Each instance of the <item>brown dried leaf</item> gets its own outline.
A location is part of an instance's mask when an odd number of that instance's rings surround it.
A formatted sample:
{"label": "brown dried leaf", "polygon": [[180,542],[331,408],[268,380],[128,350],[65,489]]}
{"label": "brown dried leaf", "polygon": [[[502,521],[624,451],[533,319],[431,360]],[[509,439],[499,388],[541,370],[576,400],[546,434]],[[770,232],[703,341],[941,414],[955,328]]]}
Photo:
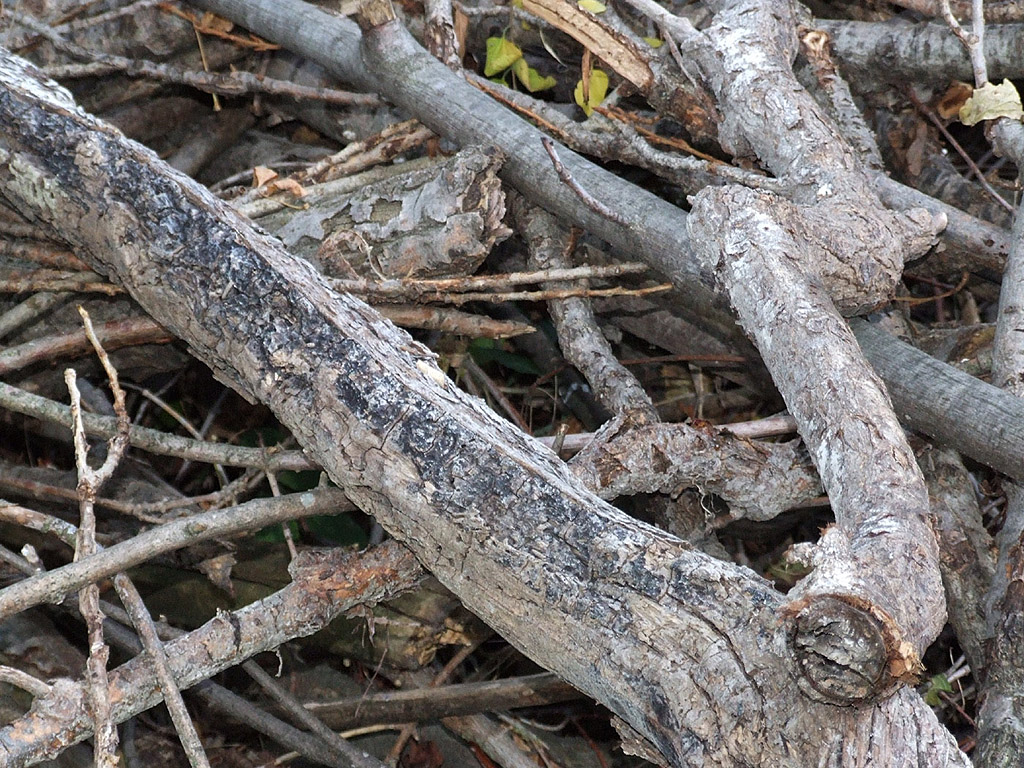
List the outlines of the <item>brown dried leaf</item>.
{"label": "brown dried leaf", "polygon": [[256,166],[253,170],[253,175],[254,179],[253,186],[256,188],[260,187],[277,178],[279,174],[271,169],[263,166]]}

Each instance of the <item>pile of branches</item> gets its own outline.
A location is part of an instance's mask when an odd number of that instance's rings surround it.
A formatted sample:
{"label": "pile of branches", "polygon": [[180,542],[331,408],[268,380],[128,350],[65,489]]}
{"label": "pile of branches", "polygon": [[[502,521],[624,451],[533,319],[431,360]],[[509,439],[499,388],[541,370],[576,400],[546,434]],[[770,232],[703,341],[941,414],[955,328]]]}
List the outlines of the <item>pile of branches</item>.
{"label": "pile of branches", "polygon": [[[647,0],[481,2],[364,0],[336,11],[293,0],[53,3],[4,9],[0,73],[0,276],[4,433],[0,612],[4,683],[16,691],[0,731],[4,766],[68,758],[90,736],[97,766],[132,758],[161,732],[135,717],[163,701],[190,764],[209,765],[228,732],[196,727],[187,704],[240,721],[311,762],[364,767],[471,759],[426,737],[410,748],[416,722],[438,721],[503,767],[580,759],[568,736],[544,735],[501,712],[530,705],[539,718],[575,723],[601,765],[611,744],[607,710],[623,752],[670,766],[1014,765],[1023,751],[1024,453],[1024,218],[1014,217],[1023,148],[1019,7],[917,0],[871,8],[725,0],[676,7]],[[245,699],[211,677],[241,665],[263,693]],[[251,658],[280,647],[288,656],[291,692]],[[253,741],[245,755],[224,751],[217,760],[269,761]],[[400,732],[386,741],[358,741],[368,728]],[[317,691],[327,677],[352,697]],[[296,654],[326,656],[312,671]]]}

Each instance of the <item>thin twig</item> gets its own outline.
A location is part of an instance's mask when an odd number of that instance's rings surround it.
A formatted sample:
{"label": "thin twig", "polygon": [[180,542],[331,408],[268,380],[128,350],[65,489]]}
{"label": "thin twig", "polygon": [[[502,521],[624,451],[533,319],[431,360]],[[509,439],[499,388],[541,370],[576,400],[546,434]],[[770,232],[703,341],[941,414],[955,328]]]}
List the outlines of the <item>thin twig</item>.
{"label": "thin twig", "polygon": [[[291,560],[293,560],[299,555],[296,546],[289,521],[281,522],[282,533],[288,549]],[[281,498],[281,493],[275,472],[267,472],[266,476],[271,489],[273,498]]]}
{"label": "thin twig", "polygon": [[331,749],[350,762],[353,768],[386,768],[381,761],[355,746],[324,724],[317,716],[307,709],[258,665],[250,659],[241,666],[259,686],[298,723],[317,736]]}
{"label": "thin twig", "polygon": [[114,576],[114,586],[121,601],[129,613],[133,625],[152,664],[163,695],[163,699],[173,722],[180,741],[193,768],[209,768],[210,764],[169,666],[163,643],[158,636],[152,618],[135,586],[122,571]]}
{"label": "thin twig", "polygon": [[462,277],[421,279],[417,278],[376,280],[360,279],[334,279],[331,284],[337,289],[350,293],[371,294],[377,297],[404,297],[412,295],[423,295],[440,296],[452,293],[490,289],[502,290],[512,286],[557,281],[609,278],[646,272],[647,266],[635,261],[617,264],[534,270],[492,275],[475,275]]}
{"label": "thin twig", "polygon": [[[477,649],[480,641],[465,647],[455,654],[435,677],[429,682],[429,687],[434,688],[441,686],[449,679],[454,672],[465,660],[472,653]],[[415,724],[410,724],[403,727],[389,751],[386,760],[389,765],[393,766],[397,765],[406,744],[415,732]]]}
{"label": "thin twig", "polygon": [[73,294],[69,292],[49,293],[36,293],[0,315],[0,339],[4,338],[56,307],[68,300]]}
{"label": "thin twig", "polygon": [[256,93],[286,96],[297,100],[318,101],[338,105],[376,106],[380,104],[380,98],[372,94],[360,94],[325,88],[304,86],[271,78],[261,78],[250,72],[211,73],[187,71],[150,61],[132,59],[89,50],[69,41],[51,28],[26,14],[6,9],[6,13],[17,23],[35,32],[69,55],[90,60],[91,64],[58,66],[47,68],[47,75],[56,78],[91,77],[122,71],[128,76],[149,78],[157,81],[190,86],[208,93],[234,96]]}
{"label": "thin twig", "polygon": [[465,355],[462,366],[466,372],[470,376],[486,389],[513,423],[527,434],[531,432],[530,426],[520,413],[511,403],[501,390],[470,356]]}
{"label": "thin twig", "polygon": [[[263,470],[250,468],[242,475],[219,491],[188,497],[177,497],[162,501],[143,503],[132,503],[97,495],[95,506],[105,508],[134,517],[144,522],[159,525],[169,521],[164,513],[188,507],[214,509],[220,509],[237,504],[238,499],[262,481]],[[0,475],[0,487],[15,490],[40,499],[55,498],[78,502],[78,496],[75,490],[2,471]],[[6,470],[5,462],[0,461],[0,470]]]}
{"label": "thin twig", "polygon": [[71,272],[69,276],[39,277],[31,273],[22,275],[7,277],[0,280],[0,292],[7,293],[64,292],[89,293],[100,293],[110,296],[123,294],[124,290],[119,286],[98,279],[76,277]]}
{"label": "thin twig", "polygon": [[[39,338],[0,351],[0,376],[42,362],[48,362],[65,357],[77,356],[86,353],[89,348],[88,336],[80,330]],[[105,346],[114,349],[127,346],[149,343],[164,343],[174,340],[173,336],[147,316],[136,316],[108,322],[101,325],[96,334]]]}
{"label": "thin twig", "polygon": [[946,140],[960,156],[977,177],[980,184],[993,199],[1011,214],[1015,212],[1014,207],[1003,198],[992,186],[971,157],[950,132],[936,114],[917,98],[912,89],[906,89],[906,94],[916,108],[932,122],[942,134]]}
{"label": "thin twig", "polygon": [[[983,39],[984,17],[981,11],[981,1],[977,0],[973,3],[974,9],[973,32],[968,32],[963,28],[953,14],[949,0],[939,0],[941,15],[955,35],[959,38],[968,52],[971,62],[975,80],[975,84],[978,88],[988,82],[987,67],[982,43]],[[980,25],[981,34],[977,33]]]}
{"label": "thin twig", "polygon": [[[300,471],[320,468],[300,451],[281,451],[274,448],[263,449],[200,441],[148,428],[132,425],[129,430],[129,439],[132,446],[158,455],[165,455],[228,466],[251,467],[263,469]],[[30,393],[0,381],[0,406],[16,413],[65,425],[72,424],[69,406]],[[95,437],[109,437],[117,433],[115,418],[94,414],[82,414],[87,435]]]}
{"label": "thin twig", "polygon": [[[500,303],[524,301],[543,301],[579,297],[640,296],[670,290],[672,286],[668,284],[658,284],[652,286],[632,289],[617,286],[603,289],[596,289],[581,287],[562,289],[542,289],[527,291],[449,293],[436,293],[428,294],[417,288],[411,288],[407,295],[398,296],[389,289],[387,299],[402,299],[408,301],[445,303],[460,306],[467,303],[481,301],[493,303]],[[360,296],[372,303],[383,301],[385,297],[376,294],[372,281],[333,280],[327,280],[337,291]],[[365,290],[357,290],[346,286],[353,285]]]}
{"label": "thin twig", "polygon": [[[322,488],[312,492],[290,494],[276,499],[257,499],[228,509],[202,513],[155,527],[79,560],[0,589],[0,621],[37,604],[58,601],[65,595],[91,583],[142,563],[159,555],[214,538],[228,537],[259,529],[282,521],[316,515],[332,515],[354,509],[343,492],[332,488]],[[7,517],[20,513],[10,506],[0,508],[0,514]]]}
{"label": "thin twig", "polygon": [[[272,649],[293,638],[313,633],[345,610],[358,604],[388,599],[415,584],[422,572],[410,553],[391,541],[366,553],[355,555],[333,551],[294,570],[292,583],[268,597],[233,612],[217,616],[202,627],[168,644],[168,657],[180,687],[187,688],[255,654]],[[1,728],[12,761],[19,760],[21,765],[38,761],[44,754],[87,737],[89,728],[81,713],[81,687],[68,682],[60,702],[47,698],[31,713]],[[145,655],[128,661],[110,674],[117,694],[116,715],[122,720],[157,703],[159,695],[147,670]]]}
{"label": "thin twig", "polygon": [[373,725],[378,726],[408,721],[421,722],[445,717],[557,703],[584,697],[550,672],[525,676],[448,685],[434,689],[411,689],[405,688],[374,693],[365,692],[360,695],[325,701],[308,702],[305,706],[333,728],[346,730]]}
{"label": "thin twig", "polygon": [[12,239],[3,238],[0,242],[0,254],[13,260],[32,262],[41,266],[55,269],[89,273],[95,280],[101,277],[90,270],[87,264],[64,247],[51,241],[45,241],[24,238]]}
{"label": "thin twig", "polygon": [[[377,134],[362,141],[351,142],[341,151],[323,158],[287,178],[301,185],[312,182],[325,183],[363,171],[370,167],[393,159],[397,156],[419,146],[434,137],[434,133],[415,120],[410,120],[390,125]],[[284,179],[275,179],[265,184],[250,190],[232,201],[233,205],[240,208],[285,190]]]}
{"label": "thin twig", "polygon": [[[97,337],[87,311],[79,307],[86,334],[107,374],[113,394],[118,427],[117,432],[108,442],[106,459],[98,469],[91,469],[88,464],[88,449],[82,417],[80,396],[73,368],[65,371],[65,378],[70,394],[76,462],[79,479],[78,485],[80,521],[76,542],[75,560],[80,561],[96,553],[94,501],[101,487],[114,472],[128,444],[128,420],[124,405],[124,392],[119,386],[117,373]],[[79,596],[79,607],[87,625],[89,641],[89,656],[87,662],[88,696],[94,727],[94,760],[98,768],[114,768],[117,763],[116,755],[118,735],[111,713],[111,702],[109,697],[107,668],[109,649],[103,638],[103,615],[99,606],[99,589],[94,581],[82,587]]]}
{"label": "thin twig", "polygon": [[446,333],[474,338],[509,338],[535,332],[536,328],[526,323],[498,320],[485,316],[466,312],[448,307],[383,304],[376,304],[375,309],[395,324],[403,327],[442,331]]}
{"label": "thin twig", "polygon": [[[167,706],[183,747],[193,768],[209,768],[209,762],[167,663],[163,645],[157,636],[152,619],[134,585],[122,571],[114,576],[115,589],[128,612],[156,673]],[[95,541],[95,516],[91,513],[93,504],[101,486],[113,473],[129,444],[128,434],[130,423],[126,408],[124,391],[119,384],[117,372],[95,334],[88,313],[79,307],[87,335],[106,371],[114,398],[113,406],[117,421],[117,434],[108,441],[108,454],[103,464],[87,482],[85,475],[88,471],[84,428],[79,417],[76,421],[75,442],[79,468],[82,516],[76,551],[76,561],[82,551],[82,529],[87,522],[92,526],[90,547],[86,549],[86,556],[97,552]],[[110,715],[104,655],[103,697],[105,704],[103,727],[113,729],[114,737],[109,746],[116,748],[116,732]],[[89,605],[94,607],[100,622],[99,633],[102,642],[102,615],[100,611],[98,589],[94,583],[85,588],[96,593],[89,596]],[[97,764],[108,759],[106,750],[102,751],[99,736],[101,723],[94,712],[97,741]],[[85,611],[86,599],[83,595],[81,605],[92,635],[92,623]],[[74,389],[72,377],[68,387]],[[85,513],[87,506],[91,514]]]}
{"label": "thin twig", "polygon": [[[145,398],[156,405],[177,422],[196,440],[203,440],[203,434],[187,419],[163,399],[148,389],[126,383],[125,387],[138,392]],[[222,465],[214,463],[213,467],[223,488],[231,483]]]}
{"label": "thin twig", "polygon": [[542,137],[541,141],[551,160],[554,168],[560,180],[568,186],[585,205],[606,218],[627,228],[631,227],[629,220],[609,208],[581,187],[575,180],[559,159],[553,142],[546,137]]}
{"label": "thin twig", "polygon": [[49,694],[51,690],[50,685],[18,669],[5,665],[0,665],[0,682],[14,686],[28,692],[35,697],[42,697]]}

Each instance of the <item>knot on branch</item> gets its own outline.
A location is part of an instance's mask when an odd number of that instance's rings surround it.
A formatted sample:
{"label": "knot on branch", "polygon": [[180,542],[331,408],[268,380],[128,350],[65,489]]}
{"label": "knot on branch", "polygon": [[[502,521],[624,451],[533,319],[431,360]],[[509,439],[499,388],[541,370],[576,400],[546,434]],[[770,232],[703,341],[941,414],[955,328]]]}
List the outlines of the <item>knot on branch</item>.
{"label": "knot on branch", "polygon": [[878,700],[894,693],[901,684],[914,681],[922,666],[913,645],[902,640],[894,621],[878,608],[865,601],[861,605],[850,595],[818,596],[813,600],[802,600],[786,609],[787,613],[795,613],[792,639],[794,654],[804,679],[818,696],[833,704],[862,704]]}
{"label": "knot on branch", "polygon": [[[730,294],[737,279],[767,280],[779,274],[756,254],[763,252],[786,262],[787,271],[808,281],[820,281],[838,310],[845,316],[863,314],[890,300],[903,272],[904,260],[920,256],[932,245],[945,225],[945,217],[933,217],[926,211],[916,209],[906,213],[889,211],[856,194],[820,191],[820,197],[813,204],[793,202],[774,194],[734,186],[706,189],[692,198],[693,209],[687,223],[698,255]],[[754,274],[738,276],[743,269]],[[760,263],[743,264],[756,258]]]}

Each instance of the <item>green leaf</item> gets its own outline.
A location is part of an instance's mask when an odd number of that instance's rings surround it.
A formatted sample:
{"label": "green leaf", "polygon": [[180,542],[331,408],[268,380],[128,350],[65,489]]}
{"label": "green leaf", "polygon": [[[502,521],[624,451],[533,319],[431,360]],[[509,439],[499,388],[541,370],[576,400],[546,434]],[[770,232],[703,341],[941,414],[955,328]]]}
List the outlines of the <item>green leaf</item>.
{"label": "green leaf", "polygon": [[237,442],[241,445],[248,447],[269,447],[277,445],[281,443],[288,438],[289,434],[286,430],[279,426],[264,426],[254,429],[247,430],[237,437]]}
{"label": "green leaf", "polygon": [[315,516],[306,519],[305,524],[309,531],[322,541],[326,541],[336,546],[350,546],[365,547],[368,543],[368,536],[361,526],[355,521],[350,513],[343,514],[324,516]]}
{"label": "green leaf", "polygon": [[486,77],[491,77],[496,74],[503,71],[522,58],[522,51],[518,46],[502,37],[493,37],[486,40],[486,55],[484,73]]}
{"label": "green leaf", "polygon": [[591,72],[590,79],[589,98],[586,104],[584,104],[583,90],[583,83],[582,79],[578,82],[574,91],[574,97],[575,101],[583,110],[587,116],[591,115],[593,108],[601,103],[607,95],[609,81],[608,76],[604,71],[594,68]]}
{"label": "green leaf", "polygon": [[540,75],[536,69],[528,66],[528,64],[524,58],[519,58],[512,66],[512,71],[525,88],[532,93],[551,88],[556,84],[555,78],[550,76],[545,77]]}
{"label": "green leaf", "polygon": [[302,492],[311,490],[319,486],[321,473],[319,471],[311,470],[299,472],[288,470],[277,472],[277,477],[278,483],[289,491],[294,492]]}
{"label": "green leaf", "polygon": [[659,38],[653,37],[644,37],[643,40],[648,43],[651,47],[656,48],[660,48],[663,44],[663,40]]}
{"label": "green leaf", "polygon": [[940,692],[951,693],[953,689],[945,675],[939,674],[932,677],[929,683],[929,688],[924,697],[926,702],[930,706],[937,706],[942,702]]}
{"label": "green leaf", "polygon": [[492,339],[475,339],[469,346],[469,352],[476,363],[482,366],[492,362],[496,362],[505,367],[515,372],[529,375],[540,376],[541,372],[529,357],[507,351]]}
{"label": "green leaf", "polygon": [[606,5],[598,0],[579,0],[577,4],[580,9],[588,11],[595,14],[599,14],[606,11]]}

